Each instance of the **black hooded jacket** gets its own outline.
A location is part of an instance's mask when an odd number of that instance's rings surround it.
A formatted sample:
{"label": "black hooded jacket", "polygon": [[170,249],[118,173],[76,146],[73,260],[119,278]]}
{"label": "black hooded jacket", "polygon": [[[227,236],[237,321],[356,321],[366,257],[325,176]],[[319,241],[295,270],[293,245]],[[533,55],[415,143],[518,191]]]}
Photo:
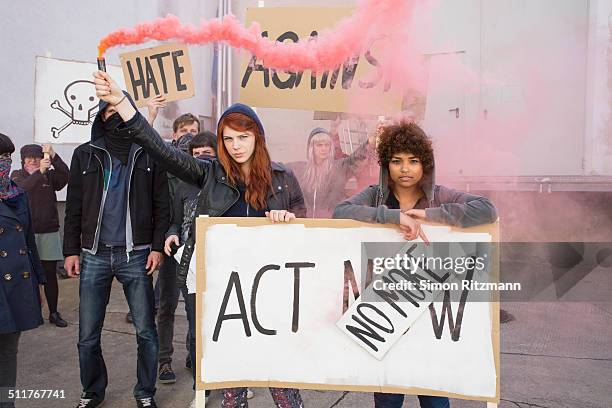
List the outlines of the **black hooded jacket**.
{"label": "black hooded jacket", "polygon": [[[82,249],[95,253],[97,251],[104,203],[106,196],[105,186],[110,178],[108,174],[111,164],[110,152],[105,148],[104,139],[105,131],[101,116],[108,103],[101,102],[98,113],[92,126],[91,141],[78,146],[73,153],[70,169],[70,181],[67,189],[63,256],[79,255]],[[127,220],[131,220],[126,227],[126,245],[128,252],[134,246],[151,244],[152,250],[161,252],[163,248],[165,233],[168,228],[170,214],[167,175],[141,147],[131,148],[128,164],[129,183]],[[128,94],[129,101],[134,104]]]}

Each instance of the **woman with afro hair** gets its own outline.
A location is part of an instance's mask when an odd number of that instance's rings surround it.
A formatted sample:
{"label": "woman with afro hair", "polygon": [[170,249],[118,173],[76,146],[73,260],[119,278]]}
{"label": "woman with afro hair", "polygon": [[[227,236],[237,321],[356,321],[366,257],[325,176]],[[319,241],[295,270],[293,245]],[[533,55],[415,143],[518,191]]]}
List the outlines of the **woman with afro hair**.
{"label": "woman with afro hair", "polygon": [[[352,219],[371,223],[398,224],[406,240],[413,240],[419,237],[427,242],[427,238],[421,228],[419,221],[428,221],[462,227],[467,227],[494,222],[497,217],[495,208],[489,200],[483,197],[458,191],[435,184],[434,155],[431,141],[419,126],[411,122],[402,122],[382,127],[379,131],[379,142],[377,148],[377,154],[380,167],[380,184],[371,186],[361,192],[337,205],[333,214],[334,218]],[[405,395],[396,394],[374,393],[375,408],[401,408]],[[447,408],[451,405],[447,397],[418,396],[422,408]]]}

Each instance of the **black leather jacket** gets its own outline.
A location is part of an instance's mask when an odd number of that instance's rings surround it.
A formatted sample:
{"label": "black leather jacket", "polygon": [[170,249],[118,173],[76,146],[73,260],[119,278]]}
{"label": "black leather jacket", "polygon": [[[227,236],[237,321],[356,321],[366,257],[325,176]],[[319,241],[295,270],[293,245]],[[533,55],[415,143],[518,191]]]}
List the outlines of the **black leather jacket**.
{"label": "black leather jacket", "polygon": [[[206,214],[212,217],[222,216],[239,198],[239,192],[236,186],[230,183],[222,166],[217,160],[207,161],[198,160],[183,152],[167,145],[139,112],[126,123],[121,131],[134,138],[134,142],[139,145],[161,166],[169,172],[186,182],[199,186],[201,190],[198,201],[196,215]],[[287,210],[299,217],[306,217],[306,209],[301,189],[295,176],[288,168],[281,164],[272,161],[272,183],[268,197],[268,208],[272,210]],[[188,269],[195,243],[195,228],[192,228],[184,249],[181,261],[177,271],[177,281],[180,286],[185,284]]]}

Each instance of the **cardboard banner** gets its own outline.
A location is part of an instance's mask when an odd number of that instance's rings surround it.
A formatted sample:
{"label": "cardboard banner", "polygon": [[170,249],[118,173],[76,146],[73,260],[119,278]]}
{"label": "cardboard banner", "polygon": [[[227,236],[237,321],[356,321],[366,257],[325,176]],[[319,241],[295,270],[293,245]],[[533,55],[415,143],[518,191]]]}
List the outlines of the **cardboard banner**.
{"label": "cardboard banner", "polygon": [[[369,51],[347,62],[337,70],[318,73],[307,71],[300,73],[284,73],[264,68],[262,62],[246,55],[241,65],[240,89],[240,101],[246,104],[259,107],[268,107],[381,115],[394,114],[401,110],[402,94],[400,90],[392,88],[377,74],[376,43],[373,43]],[[246,26],[256,21],[260,24],[263,36],[282,42],[304,40],[317,35],[324,29],[330,28],[353,12],[354,8],[305,8],[301,7],[281,8],[266,8],[247,8]]]}
{"label": "cardboard banner", "polygon": [[[91,126],[96,115],[99,101],[95,94],[92,73],[98,69],[96,63],[56,59],[37,56],[36,63],[34,126],[34,141],[38,143],[69,144],[79,144],[89,141],[91,137]],[[107,65],[107,70],[120,86],[124,86],[122,72],[118,66]]]}
{"label": "cardboard banner", "polygon": [[165,95],[167,102],[193,97],[195,93],[188,48],[185,44],[172,43],[121,54],[120,59],[128,91],[139,108],[145,106],[148,100],[158,95]]}
{"label": "cardboard banner", "polygon": [[[394,343],[377,357],[360,343],[360,338],[377,339],[390,330],[380,312],[390,317],[383,300],[376,303],[379,313],[369,306],[366,311],[360,298],[362,271],[362,243],[394,243],[402,247],[406,242],[395,228],[343,220],[303,220],[287,225],[271,225],[267,220],[199,217],[197,221],[197,332],[198,390],[242,386],[394,392],[442,396],[496,402],[499,398],[499,304],[488,301],[462,301],[460,306],[455,300],[444,297],[426,301],[416,314],[390,331],[399,334],[392,340],[383,340],[375,344]],[[464,230],[441,226],[424,226],[430,240],[440,242],[491,242],[496,235],[496,225]],[[351,319],[354,330],[341,329],[343,318]]]}

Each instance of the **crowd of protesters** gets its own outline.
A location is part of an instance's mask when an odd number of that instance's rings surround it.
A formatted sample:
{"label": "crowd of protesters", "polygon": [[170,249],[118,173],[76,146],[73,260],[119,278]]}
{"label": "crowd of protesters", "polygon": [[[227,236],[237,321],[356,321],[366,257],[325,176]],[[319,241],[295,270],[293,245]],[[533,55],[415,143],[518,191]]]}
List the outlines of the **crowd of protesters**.
{"label": "crowd of protesters", "polygon": [[[156,407],[156,385],[174,383],[177,379],[172,367],[175,310],[182,294],[188,322],[186,367],[191,369],[194,388],[197,364],[195,357],[195,293],[192,260],[195,245],[194,218],[199,215],[219,217],[266,217],[273,222],[289,222],[296,218],[345,218],[374,223],[396,223],[407,240],[427,239],[419,222],[430,221],[466,227],[495,221],[496,210],[488,199],[435,185],[433,150],[429,137],[412,121],[381,126],[348,156],[339,147],[337,119],[329,130],[317,127],[308,136],[305,161],[285,164],[270,161],[264,126],[254,110],[243,104],[234,104],[221,115],[215,133],[203,131],[197,117],[188,113],[175,118],[171,143],[164,141],[153,127],[159,109],[166,105],[163,97],[154,98],[148,105],[148,119],[140,114],[130,96],[119,89],[108,73],[94,73],[95,90],[101,102],[91,130],[91,140],[76,147],[69,168],[50,145],[24,145],[20,151],[22,168],[9,175],[15,148],[10,138],[0,133],[0,356],[0,387],[15,387],[17,367],[17,352],[20,333],[43,325],[40,289],[42,285],[49,311],[48,320],[59,328],[68,326],[58,309],[57,261],[63,261],[68,277],[79,277],[79,320],[78,353],[82,392],[77,407],[86,408],[98,407],[104,402],[108,378],[101,346],[102,328],[114,278],[122,285],[137,339],[137,380],[133,393],[138,407]],[[346,194],[347,181],[357,173],[359,166],[375,156],[380,166],[380,182],[350,197]],[[277,408],[304,407],[299,389],[269,388]],[[252,391],[246,388],[222,389],[222,407],[247,407]],[[60,239],[56,192],[67,186],[63,247]],[[402,407],[403,395],[375,393],[374,407]],[[451,406],[447,398],[419,396],[421,407],[441,408]],[[155,286],[152,273],[159,271]]]}

